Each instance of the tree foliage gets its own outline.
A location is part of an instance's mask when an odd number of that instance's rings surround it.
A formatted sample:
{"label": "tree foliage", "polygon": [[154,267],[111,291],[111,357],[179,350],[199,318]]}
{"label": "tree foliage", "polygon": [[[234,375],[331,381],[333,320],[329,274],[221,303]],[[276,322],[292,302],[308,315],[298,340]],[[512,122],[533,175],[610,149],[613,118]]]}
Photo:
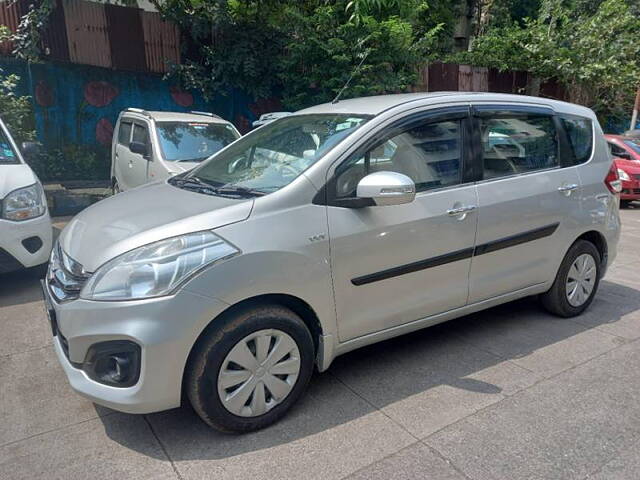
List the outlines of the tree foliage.
{"label": "tree foliage", "polygon": [[415,79],[417,67],[437,46],[443,27],[441,22],[428,24],[424,21],[430,6],[423,0],[309,0],[297,2],[284,2],[276,0],[168,0],[156,4],[163,16],[179,25],[185,37],[186,59],[183,64],[174,66],[171,75],[179,78],[185,87],[198,89],[210,98],[234,86],[258,98],[279,95],[287,108],[298,108],[333,98],[353,73],[353,79],[344,97],[363,94],[404,91],[410,88]]}
{"label": "tree foliage", "polygon": [[[35,121],[30,97],[26,96],[20,96],[16,94],[16,88],[20,78],[16,75],[6,75],[0,69],[0,111],[4,122],[17,142],[21,142],[35,139]],[[0,38],[3,36],[0,28]]]}
{"label": "tree foliage", "polygon": [[454,57],[458,61],[497,68],[501,70],[525,70],[543,79],[556,78],[567,89],[570,101],[586,105],[605,115],[619,113],[618,109],[626,107],[640,81],[640,42],[637,37],[640,30],[640,17],[634,6],[624,0],[606,0],[598,2],[578,0],[543,0],[537,18],[526,18],[522,25],[514,24],[490,29],[474,41],[471,51]]}

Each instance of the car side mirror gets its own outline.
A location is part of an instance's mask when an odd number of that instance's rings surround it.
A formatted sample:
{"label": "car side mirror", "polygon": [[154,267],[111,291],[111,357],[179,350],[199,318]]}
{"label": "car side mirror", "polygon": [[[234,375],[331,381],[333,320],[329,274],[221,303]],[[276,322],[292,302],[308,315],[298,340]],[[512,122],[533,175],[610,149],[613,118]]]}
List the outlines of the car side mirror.
{"label": "car side mirror", "polygon": [[31,161],[36,159],[42,152],[42,145],[37,142],[28,141],[22,143],[21,148],[22,154],[26,161]]}
{"label": "car side mirror", "polygon": [[144,158],[148,158],[149,157],[149,153],[148,148],[146,143],[136,141],[132,141],[129,145],[129,150],[133,153],[139,154],[143,156]]}
{"label": "car side mirror", "polygon": [[361,179],[357,185],[356,194],[358,198],[372,199],[376,206],[384,206],[404,204],[412,202],[414,200],[416,192],[415,184],[411,178],[401,173],[386,171],[380,171],[368,175]]}

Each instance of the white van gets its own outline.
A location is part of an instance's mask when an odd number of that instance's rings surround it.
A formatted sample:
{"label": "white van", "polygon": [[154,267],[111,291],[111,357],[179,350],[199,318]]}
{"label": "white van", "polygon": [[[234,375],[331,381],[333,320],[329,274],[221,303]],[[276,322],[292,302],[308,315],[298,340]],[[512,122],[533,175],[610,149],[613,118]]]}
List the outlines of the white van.
{"label": "white van", "polygon": [[51,251],[52,239],[52,227],[43,187],[34,172],[25,162],[18,148],[6,127],[0,118],[0,274],[20,269],[39,266],[47,263]]}
{"label": "white van", "polygon": [[130,108],[120,113],[112,143],[111,182],[114,194],[150,182],[167,179],[173,175],[187,171],[214,154],[241,136],[233,124],[216,115],[205,112],[193,112],[187,113],[150,111],[134,108]]}

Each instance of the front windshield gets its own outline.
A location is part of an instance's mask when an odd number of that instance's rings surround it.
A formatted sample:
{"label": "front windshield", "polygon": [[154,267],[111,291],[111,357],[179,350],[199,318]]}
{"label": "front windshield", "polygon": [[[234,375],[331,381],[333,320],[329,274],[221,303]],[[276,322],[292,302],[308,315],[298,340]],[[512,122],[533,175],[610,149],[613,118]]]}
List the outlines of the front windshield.
{"label": "front windshield", "polygon": [[640,139],[638,140],[624,140],[624,143],[631,148],[638,154],[640,154]]}
{"label": "front windshield", "polygon": [[175,162],[201,162],[237,139],[238,135],[230,124],[194,122],[163,122],[156,122],[159,141],[163,157],[166,161]]}
{"label": "front windshield", "polygon": [[19,164],[20,162],[7,136],[0,127],[0,164]]}
{"label": "front windshield", "polygon": [[236,142],[224,151],[208,160],[185,176],[185,179],[193,178],[213,186],[250,190],[262,193],[269,193],[284,187],[296,178],[304,171],[324,156],[326,152],[366,122],[371,117],[359,115],[339,114],[305,114],[282,118],[253,131]]}

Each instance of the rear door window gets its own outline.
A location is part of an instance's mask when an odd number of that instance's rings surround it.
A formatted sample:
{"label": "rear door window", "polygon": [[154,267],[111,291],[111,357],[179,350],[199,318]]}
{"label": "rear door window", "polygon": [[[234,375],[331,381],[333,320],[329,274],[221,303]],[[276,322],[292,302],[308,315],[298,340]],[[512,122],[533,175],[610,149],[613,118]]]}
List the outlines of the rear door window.
{"label": "rear door window", "polygon": [[579,164],[587,162],[591,156],[593,145],[593,129],[591,120],[582,117],[561,115],[561,120],[567,135],[574,157],[574,164]]}
{"label": "rear door window", "polygon": [[558,149],[558,136],[551,116],[539,114],[505,115],[498,112],[494,115],[490,114],[482,117],[480,121],[483,157],[483,179],[489,179],[533,172],[559,166]]}

